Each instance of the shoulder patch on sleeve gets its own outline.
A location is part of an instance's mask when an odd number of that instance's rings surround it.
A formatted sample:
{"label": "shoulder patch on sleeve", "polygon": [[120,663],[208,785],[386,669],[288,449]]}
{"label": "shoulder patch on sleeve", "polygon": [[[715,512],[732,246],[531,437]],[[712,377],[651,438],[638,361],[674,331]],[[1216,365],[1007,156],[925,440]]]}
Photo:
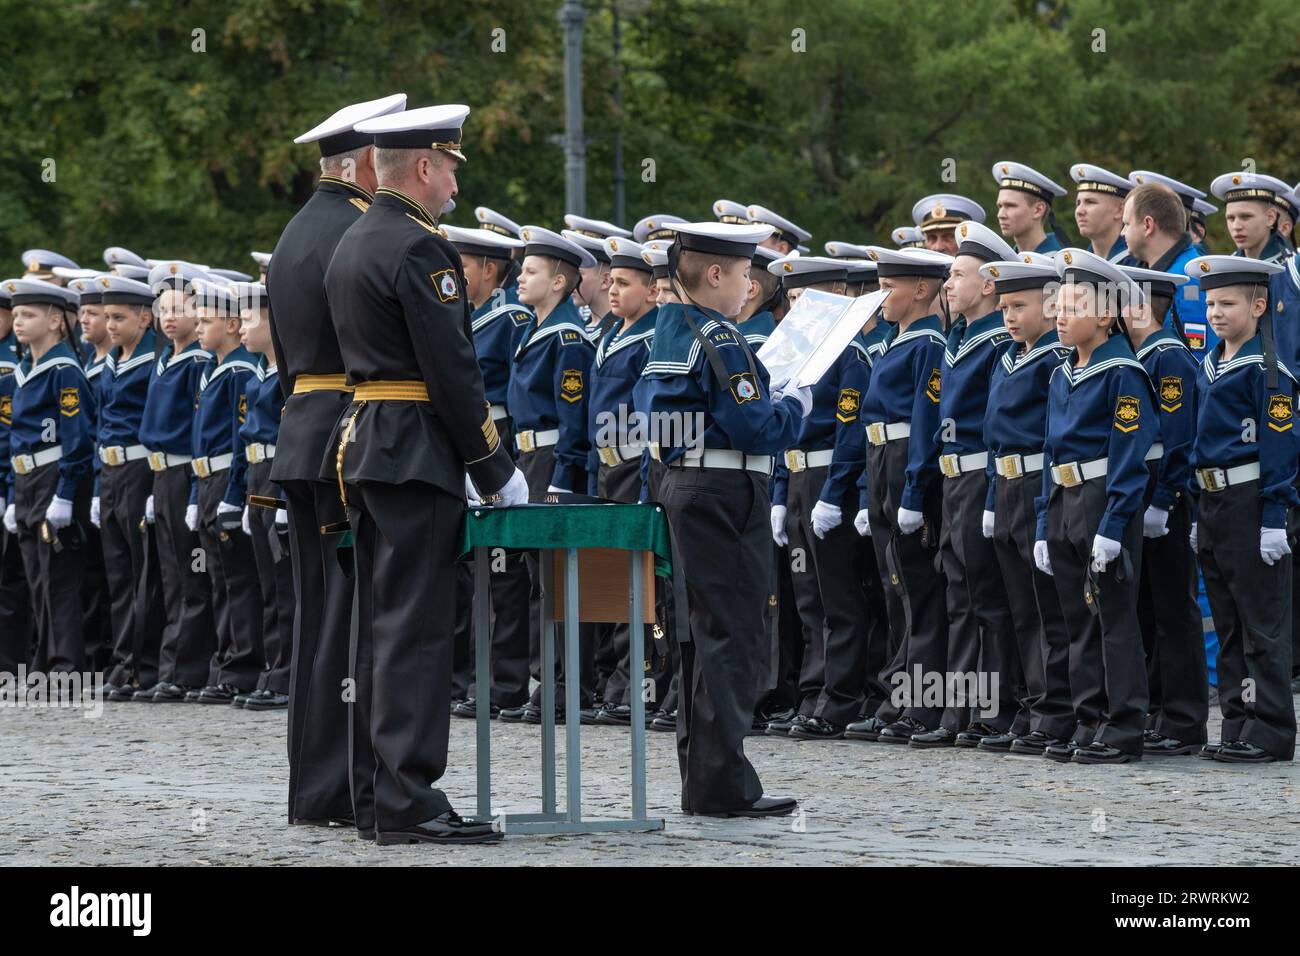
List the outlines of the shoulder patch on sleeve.
{"label": "shoulder patch on sleeve", "polygon": [[843,423],[850,423],[857,420],[860,404],[860,391],[852,388],[842,388],[837,399],[836,414],[837,420]]}
{"label": "shoulder patch on sleeve", "polygon": [[926,388],[926,396],[933,402],[937,404],[940,400],[941,386],[941,373],[939,368],[933,368],[927,381]]}
{"label": "shoulder patch on sleeve", "polygon": [[575,331],[571,330],[562,330],[560,334],[561,345],[568,345],[587,341],[582,335]]}
{"label": "shoulder patch on sleeve", "polygon": [[1183,391],[1183,385],[1181,376],[1163,376],[1160,380],[1159,390],[1160,394],[1160,408],[1167,413],[1173,413],[1182,407]]}
{"label": "shoulder patch on sleeve", "polygon": [[1140,416],[1140,402],[1138,397],[1122,395],[1118,397],[1114,415],[1114,427],[1124,433],[1129,433],[1138,429]]}
{"label": "shoulder patch on sleeve", "polygon": [[9,394],[0,395],[0,424],[8,426],[12,424],[12,398]]}
{"label": "shoulder patch on sleeve", "polygon": [[247,414],[247,394],[240,394],[238,401],[238,416],[241,424],[245,423]]}
{"label": "shoulder patch on sleeve", "polygon": [[583,374],[581,370],[573,369],[566,369],[562,372],[561,383],[561,398],[570,403],[575,403],[583,398]]}
{"label": "shoulder patch on sleeve", "polygon": [[1268,408],[1268,426],[1275,431],[1282,432],[1291,428],[1293,424],[1293,402],[1291,396],[1283,394],[1275,394],[1270,396]]}
{"label": "shoulder patch on sleeve", "polygon": [[753,375],[748,371],[730,376],[730,389],[737,404],[741,404],[745,402],[759,399],[760,391]]}
{"label": "shoulder patch on sleeve", "polygon": [[81,411],[79,386],[60,388],[59,401],[60,413],[66,417],[73,417]]}
{"label": "shoulder patch on sleeve", "polygon": [[441,302],[450,302],[458,300],[460,297],[458,284],[454,269],[445,269],[429,275]]}

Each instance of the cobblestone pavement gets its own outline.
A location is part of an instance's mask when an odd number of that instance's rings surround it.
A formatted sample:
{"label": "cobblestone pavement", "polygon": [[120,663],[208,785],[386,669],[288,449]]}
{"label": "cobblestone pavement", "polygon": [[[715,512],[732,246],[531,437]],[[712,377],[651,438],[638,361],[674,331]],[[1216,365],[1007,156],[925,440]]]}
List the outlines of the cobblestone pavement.
{"label": "cobblestone pavement", "polygon": [[[850,741],[808,743],[772,738],[749,738],[746,748],[770,793],[795,795],[804,815],[778,820],[719,820],[681,815],[673,736],[648,733],[648,796],[651,813],[667,820],[663,832],[551,836],[508,835],[503,844],[447,849],[426,846],[376,847],[349,831],[285,826],[285,715],[194,705],[162,706],[107,703],[101,717],[89,720],[78,711],[0,708],[0,864],[208,865],[267,864],[778,864],[1284,864],[1300,858],[1300,767],[1291,763],[1239,768],[1187,757],[1112,767],[1060,765],[1039,758],[996,756],[956,750],[930,751]],[[495,809],[525,813],[540,806],[539,728],[493,723]],[[610,727],[583,727],[584,814],[628,814],[628,731]],[[452,767],[441,784],[461,812],[474,809],[473,722],[452,719]]]}

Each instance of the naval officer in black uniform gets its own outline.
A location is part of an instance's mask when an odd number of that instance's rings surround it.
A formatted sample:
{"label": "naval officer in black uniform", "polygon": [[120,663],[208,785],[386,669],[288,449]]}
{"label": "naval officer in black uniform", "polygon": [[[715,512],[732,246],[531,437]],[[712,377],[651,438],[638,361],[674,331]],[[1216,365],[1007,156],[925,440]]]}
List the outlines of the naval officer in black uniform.
{"label": "naval officer in black uniform", "polygon": [[[357,130],[375,136],[378,187],[372,207],[342,236],[326,276],[326,291],[354,399],[338,423],[332,467],[356,540],[356,600],[351,641],[356,700],[352,706],[353,774],[372,774],[377,839],[380,844],[485,842],[501,838],[489,823],[468,823],[456,815],[442,791],[433,788],[447,764],[454,619],[445,611],[455,603],[457,538],[464,508],[466,471],[481,498],[516,505],[527,502],[527,482],[514,464],[492,418],[472,340],[470,303],[459,253],[438,231],[434,215],[456,192],[456,171],[462,159],[459,130],[470,108],[451,104],[396,113],[359,123]],[[367,742],[374,752],[370,767],[362,766]]]}
{"label": "naval officer in black uniform", "polygon": [[323,824],[354,821],[365,834],[374,831],[368,780],[357,793],[350,793],[347,714],[342,685],[347,676],[352,587],[335,557],[339,534],[321,531],[330,525],[340,530],[345,519],[335,483],[317,480],[334,425],[349,402],[343,364],[324,292],[324,274],[341,235],[369,207],[375,185],[372,136],[354,131],[356,122],[405,108],[405,93],[345,107],[294,141],[320,144],[322,174],[316,191],[286,227],[266,267],[272,337],[280,385],[286,397],[271,478],[286,491],[295,602],[288,723],[290,823]]}

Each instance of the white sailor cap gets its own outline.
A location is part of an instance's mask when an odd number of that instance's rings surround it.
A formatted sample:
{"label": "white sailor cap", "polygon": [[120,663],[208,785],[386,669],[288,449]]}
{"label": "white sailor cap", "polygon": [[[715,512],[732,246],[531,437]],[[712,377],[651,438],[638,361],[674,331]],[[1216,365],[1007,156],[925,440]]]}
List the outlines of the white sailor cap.
{"label": "white sailor cap", "polygon": [[868,259],[867,247],[851,243],[839,241],[831,241],[824,244],[824,250],[828,256],[838,259]]}
{"label": "white sailor cap", "polygon": [[1192,207],[1190,211],[1192,218],[1200,220],[1203,223],[1206,216],[1211,215],[1217,212],[1219,207],[1204,200],[1199,198],[1193,200]]}
{"label": "white sailor cap", "polygon": [[777,237],[793,246],[797,245],[811,238],[811,234],[787,219],[765,207],[753,204],[747,207],[747,214],[751,222],[755,224],[771,226]]}
{"label": "white sailor cap", "polygon": [[1016,258],[1016,251],[997,233],[981,223],[974,221],[960,222],[954,231],[957,244],[956,256],[972,256],[986,262],[1001,261],[1009,261]]}
{"label": "white sailor cap", "polygon": [[603,238],[597,238],[582,232],[566,228],[559,231],[562,237],[584,249],[599,263],[608,263],[608,257],[605,251]]}
{"label": "white sailor cap", "polygon": [[877,264],[878,275],[882,278],[891,277],[904,277],[941,278],[946,275],[953,261],[953,257],[936,251],[912,248],[902,249],[889,249],[879,246],[867,246],[868,257]]}
{"label": "white sailor cap", "polygon": [[668,266],[667,247],[658,242],[652,242],[643,246],[642,257],[651,269],[653,278],[664,279],[671,277]]}
{"label": "white sailor cap", "polygon": [[787,289],[804,287],[809,285],[826,282],[847,282],[847,268],[843,260],[826,257],[787,255],[779,258],[767,265],[767,272],[780,278]]}
{"label": "white sailor cap", "polygon": [[978,271],[983,278],[993,281],[997,295],[1033,289],[1041,289],[1059,280],[1054,258],[1031,252],[1025,252],[1012,259],[986,263]]}
{"label": "white sailor cap", "polygon": [[712,209],[716,218],[721,222],[730,224],[747,225],[751,223],[747,205],[726,199],[720,199],[713,202]]}
{"label": "white sailor cap", "polygon": [[612,236],[617,237],[632,238],[633,232],[609,222],[580,216],[573,214],[566,214],[563,219],[568,230],[590,238],[601,240]]}
{"label": "white sailor cap", "polygon": [[1098,166],[1084,163],[1076,163],[1071,167],[1070,174],[1076,185],[1076,193],[1097,192],[1123,199],[1134,187],[1133,181]]}
{"label": "white sailor cap", "polygon": [[111,269],[112,273],[123,277],[147,282],[150,271],[150,267],[127,264],[118,264]]}
{"label": "white sailor cap", "polygon": [[456,247],[462,255],[481,256],[502,259],[511,259],[513,250],[525,247],[523,240],[510,235],[501,234],[489,229],[458,227],[444,224],[439,226],[439,232]]}
{"label": "white sailor cap", "polygon": [[521,230],[522,237],[525,242],[524,256],[539,255],[561,260],[579,268],[590,268],[598,264],[595,256],[586,248],[563,236],[543,227],[532,225],[524,225]]}
{"label": "white sailor cap", "polygon": [[751,266],[766,270],[771,263],[783,257],[779,251],[759,245],[754,248],[751,258]]}
{"label": "white sailor cap", "polygon": [[194,279],[192,287],[195,308],[213,311],[222,316],[239,317],[240,303],[233,284],[223,284],[212,281],[211,277]]}
{"label": "white sailor cap", "polygon": [[1027,193],[1050,204],[1055,197],[1066,195],[1066,190],[1058,184],[1034,169],[1024,164],[1008,161],[1001,161],[992,166],[992,175],[1000,189],[1011,189]]}
{"label": "white sailor cap", "polygon": [[151,269],[147,278],[148,285],[159,295],[168,288],[176,288],[189,293],[195,280],[210,278],[205,268],[195,264],[179,260],[161,261]]}
{"label": "white sailor cap", "polygon": [[254,251],[249,254],[263,272],[270,264],[272,257],[271,253]]}
{"label": "white sailor cap", "polygon": [[913,206],[912,213],[913,220],[923,233],[935,230],[953,228],[962,221],[984,222],[986,217],[984,209],[976,202],[966,197],[954,194],[933,194],[920,200]]}
{"label": "white sailor cap", "polygon": [[603,251],[612,268],[628,268],[647,272],[651,271],[651,267],[643,258],[644,246],[635,240],[622,237],[609,237],[603,241]]}
{"label": "white sailor cap", "polygon": [[137,254],[124,247],[109,247],[103,250],[103,260],[111,269],[123,264],[138,266],[146,266],[145,260]]}
{"label": "white sailor cap", "polygon": [[1218,255],[1206,255],[1189,260],[1183,267],[1188,276],[1197,279],[1203,292],[1231,285],[1266,285],[1270,276],[1283,271],[1283,265],[1242,256]]}
{"label": "white sailor cap", "polygon": [[98,276],[92,283],[99,287],[103,304],[147,305],[152,305],[155,297],[148,283],[112,274]]}
{"label": "white sailor cap", "polygon": [[461,150],[461,128],[471,108],[461,104],[444,104],[388,113],[358,122],[355,128],[358,133],[373,135],[376,148],[391,149],[434,149],[443,151],[464,162],[465,157]]}
{"label": "white sailor cap", "polygon": [[1140,290],[1134,280],[1114,263],[1089,251],[1077,248],[1068,248],[1060,251],[1056,257],[1055,262],[1058,276],[1067,282],[1103,285],[1126,293],[1130,302],[1141,301]]}
{"label": "white sailor cap", "polygon": [[22,261],[26,271],[24,278],[48,278],[54,275],[53,270],[56,266],[71,269],[79,269],[78,264],[65,256],[49,250],[41,249],[30,249],[23,252]]}
{"label": "white sailor cap", "polygon": [[61,266],[55,266],[51,271],[54,276],[66,280],[94,278],[102,273],[98,269],[68,268]]}
{"label": "white sailor cap", "polygon": [[103,291],[96,281],[100,274],[96,273],[89,276],[82,276],[70,277],[66,287],[79,295],[79,304],[83,306],[101,304]]}
{"label": "white sailor cap", "polygon": [[209,270],[211,275],[221,277],[237,283],[249,283],[254,281],[252,276],[238,270],[219,268]]}
{"label": "white sailor cap", "polygon": [[746,225],[717,222],[678,223],[676,227],[677,238],[676,243],[682,250],[753,259],[756,245],[773,235],[772,225],[760,223]]}
{"label": "white sailor cap", "polygon": [[1136,170],[1129,173],[1129,179],[1135,186],[1152,184],[1166,186],[1175,192],[1188,210],[1192,210],[1195,200],[1206,198],[1206,193],[1192,186],[1177,180],[1149,170]]}
{"label": "white sailor cap", "polygon": [[924,247],[924,236],[921,230],[914,226],[896,227],[891,233],[891,239],[899,248]]}
{"label": "white sailor cap", "polygon": [[68,311],[75,311],[79,304],[80,297],[77,292],[44,280],[24,277],[4,280],[3,286],[4,292],[8,295],[10,308],[22,305],[52,305]]}
{"label": "white sailor cap", "polygon": [[1278,206],[1294,221],[1300,214],[1300,190],[1293,189],[1289,189],[1286,193],[1278,195],[1275,200]]}
{"label": "white sailor cap", "polygon": [[269,303],[266,287],[263,283],[248,281],[241,281],[233,284],[230,289],[236,298],[241,310],[255,310],[268,307]]}
{"label": "white sailor cap", "polygon": [[847,280],[848,284],[871,282],[878,282],[878,264],[867,257],[866,259],[846,259],[842,260],[847,270]]}
{"label": "white sailor cap", "polygon": [[389,96],[350,105],[342,108],[307,132],[295,138],[295,144],[318,142],[321,156],[325,157],[350,151],[374,143],[374,136],[355,129],[358,123],[380,116],[404,110],[406,102],[406,93],[397,93]]}
{"label": "white sailor cap", "polygon": [[1132,266],[1120,266],[1120,269],[1136,283],[1142,293],[1140,301],[1146,301],[1147,294],[1174,299],[1178,287],[1189,281],[1189,276],[1169,273],[1157,270]]}
{"label": "white sailor cap", "polygon": [[1262,174],[1240,171],[1220,175],[1214,179],[1211,185],[1211,193],[1226,204],[1237,201],[1250,200],[1259,201],[1268,204],[1278,204],[1279,198],[1290,195],[1290,188],[1284,181]]}
{"label": "white sailor cap", "polygon": [[682,217],[666,214],[646,216],[637,222],[633,228],[632,235],[636,242],[641,243],[658,239],[672,239],[674,234],[671,224],[686,222]]}
{"label": "white sailor cap", "polygon": [[521,238],[521,226],[507,217],[488,207],[480,206],[475,208],[475,216],[479,223],[481,229],[493,232],[498,234],[515,238]]}

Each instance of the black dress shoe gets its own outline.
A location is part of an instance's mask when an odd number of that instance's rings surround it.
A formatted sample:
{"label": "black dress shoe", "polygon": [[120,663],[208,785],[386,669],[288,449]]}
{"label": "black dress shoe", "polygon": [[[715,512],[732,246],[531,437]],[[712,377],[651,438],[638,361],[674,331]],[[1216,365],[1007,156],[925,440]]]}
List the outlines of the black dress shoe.
{"label": "black dress shoe", "polygon": [[210,685],[205,687],[198,693],[196,700],[203,704],[231,704],[240,691],[232,685],[226,684]]}
{"label": "black dress shoe", "polygon": [[136,689],[131,698],[132,702],[148,703],[152,703],[155,695],[160,685],[156,685],[151,687]]}
{"label": "black dress shoe", "polygon": [[[525,706],[521,722],[536,725],[542,724],[542,711],[540,706],[530,702]],[[555,713],[555,725],[563,725],[565,722],[565,713],[563,707],[557,707]]]}
{"label": "black dress shoe", "polygon": [[249,699],[255,692],[243,691],[235,694],[231,701],[232,706],[239,708],[244,708]]}
{"label": "black dress shoe", "polygon": [[606,703],[596,712],[596,723],[601,725],[624,726],[630,726],[631,720],[631,706],[627,705]]}
{"label": "black dress shoe", "polygon": [[957,735],[954,731],[941,727],[934,730],[926,731],[913,734],[909,739],[909,746],[920,749],[954,747]]}
{"label": "black dress shoe", "polygon": [[676,732],[677,724],[677,710],[669,712],[662,712],[654,717],[649,724],[649,729],[662,732]]}
{"label": "black dress shoe", "polygon": [[928,733],[930,729],[917,719],[904,716],[889,724],[880,731],[878,741],[883,743],[902,744],[908,744],[913,736]]}
{"label": "black dress shoe", "polygon": [[376,841],[379,846],[420,843],[449,845],[476,844],[500,841],[505,836],[502,832],[493,828],[491,823],[467,823],[453,811],[449,810],[434,819],[392,831],[378,832]]}
{"label": "black dress shoe", "polygon": [[[472,697],[458,703],[453,707],[451,712],[453,716],[470,719],[475,719],[477,716],[477,699]],[[498,705],[489,704],[489,719],[495,719],[500,715],[501,709]]]}
{"label": "black dress shoe", "polygon": [[595,725],[598,723],[597,718],[597,711],[593,708],[581,708],[579,712],[581,725]]}
{"label": "black dress shoe", "polygon": [[[1011,753],[1038,756],[1043,755],[1046,747],[1060,747],[1065,746],[1069,743],[1053,737],[1041,731],[1033,731],[1028,734],[1016,737],[1012,742],[1009,749]],[[1064,759],[1068,761],[1069,755],[1068,747]]]}
{"label": "black dress shoe", "polygon": [[771,736],[785,737],[789,735],[793,727],[808,720],[808,716],[791,711],[770,719],[766,725],[764,733]]}
{"label": "black dress shoe", "polygon": [[887,726],[887,721],[873,715],[862,720],[850,723],[845,727],[844,738],[872,741],[877,741],[882,730]]}
{"label": "black dress shoe", "polygon": [[984,752],[1005,753],[1011,752],[1013,742],[1019,739],[1019,735],[1008,731],[982,737],[977,744],[977,749]]}
{"label": "black dress shoe", "polygon": [[501,709],[498,715],[498,719],[502,722],[507,723],[518,723],[523,722],[524,717],[529,705],[526,703],[517,707],[507,708]]}
{"label": "black dress shoe", "polygon": [[749,807],[733,810],[718,812],[708,812],[683,810],[688,815],[722,818],[761,817],[785,816],[790,815],[798,806],[796,799],[762,796]]}
{"label": "black dress shoe", "polygon": [[287,708],[289,704],[289,696],[286,694],[264,690],[249,697],[245,705],[245,710],[256,711],[264,711]]}
{"label": "black dress shoe", "polygon": [[135,692],[138,688],[130,684],[116,686],[106,695],[106,699],[117,702],[127,702],[132,700]]}
{"label": "black dress shoe", "polygon": [[1085,747],[1078,748],[1073,752],[1072,762],[1083,764],[1116,764],[1140,761],[1142,755],[1129,753],[1112,746],[1104,744],[1099,741],[1095,741]]}
{"label": "black dress shoe", "polygon": [[1254,764],[1272,762],[1278,760],[1273,754],[1258,746],[1244,741],[1225,742],[1213,758],[1218,761],[1232,763],[1249,763]]}
{"label": "black dress shoe", "polygon": [[[1048,759],[1058,762],[1071,762],[1074,752],[1081,746],[1070,741],[1058,741],[1044,747],[1040,754]],[[1015,752],[1015,744],[1013,744],[1013,752]]]}
{"label": "black dress shoe", "polygon": [[793,708],[787,708],[783,710],[770,713],[761,710],[755,713],[751,723],[751,729],[749,735],[763,735],[771,732],[767,729],[774,723],[778,724],[777,732],[770,735],[777,736],[785,736],[788,732],[791,722],[798,716],[798,712]]}
{"label": "black dress shoe", "polygon": [[1205,743],[1195,755],[1202,759],[1212,760],[1224,748],[1222,743],[1217,744]]}
{"label": "black dress shoe", "polygon": [[372,841],[376,839],[376,833],[374,827],[362,828],[357,828],[355,821],[351,818],[341,817],[337,818],[317,819],[293,819],[292,825],[314,826],[343,829],[354,829],[362,839]]}
{"label": "black dress shoe", "polygon": [[197,702],[203,688],[189,688],[185,691],[184,700],[187,702]]}
{"label": "black dress shoe", "polygon": [[972,724],[966,729],[956,734],[954,743],[956,747],[974,748],[985,738],[1000,735],[996,729],[984,723],[977,722]]}
{"label": "black dress shoe", "polygon": [[159,684],[155,689],[152,699],[152,703],[170,703],[185,702],[188,693],[192,691],[197,693],[199,689],[188,687],[169,682]]}
{"label": "black dress shoe", "polygon": [[1144,735],[1143,746],[1143,756],[1170,756],[1193,755],[1200,749],[1201,745],[1196,743],[1186,743],[1177,739],[1156,733],[1149,735]]}
{"label": "black dress shoe", "polygon": [[805,740],[827,740],[842,739],[844,735],[844,728],[819,717],[812,716],[800,722],[793,723],[788,733],[789,738]]}

